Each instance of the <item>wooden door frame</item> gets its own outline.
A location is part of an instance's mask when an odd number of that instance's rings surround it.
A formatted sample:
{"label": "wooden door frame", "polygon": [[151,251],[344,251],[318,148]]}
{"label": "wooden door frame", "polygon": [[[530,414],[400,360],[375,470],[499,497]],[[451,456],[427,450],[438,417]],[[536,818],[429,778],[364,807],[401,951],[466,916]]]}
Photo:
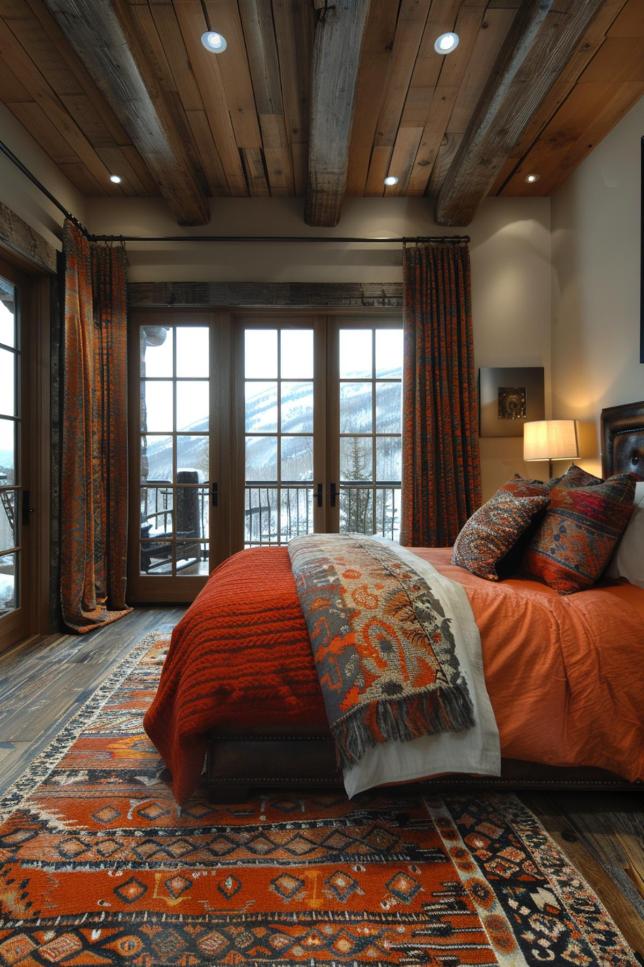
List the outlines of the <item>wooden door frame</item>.
{"label": "wooden door frame", "polygon": [[[207,576],[179,575],[175,577],[142,575],[139,566],[140,501],[140,412],[139,329],[145,325],[166,325],[173,326],[208,325],[210,332],[210,410],[209,483],[217,481],[220,500],[216,508],[209,498],[209,520],[211,524],[209,538],[209,571],[230,553],[230,522],[224,512],[225,498],[230,486],[225,434],[220,429],[230,424],[230,369],[228,365],[215,368],[217,353],[225,359],[230,359],[230,322],[228,313],[211,309],[168,309],[161,310],[138,310],[130,313],[128,320],[128,433],[130,457],[128,470],[129,488],[128,567],[128,604],[183,603],[193,601],[206,582]],[[215,435],[215,446],[211,445],[213,431]]]}
{"label": "wooden door frame", "polygon": [[[0,620],[0,652],[22,641],[51,631],[50,599],[51,523],[51,277],[40,268],[0,247],[0,274],[19,287],[20,365],[20,381],[22,436],[19,460],[22,489],[17,511],[21,524],[21,556],[19,578],[19,592],[20,608]],[[29,490],[31,510],[28,526],[22,524],[24,489]]]}

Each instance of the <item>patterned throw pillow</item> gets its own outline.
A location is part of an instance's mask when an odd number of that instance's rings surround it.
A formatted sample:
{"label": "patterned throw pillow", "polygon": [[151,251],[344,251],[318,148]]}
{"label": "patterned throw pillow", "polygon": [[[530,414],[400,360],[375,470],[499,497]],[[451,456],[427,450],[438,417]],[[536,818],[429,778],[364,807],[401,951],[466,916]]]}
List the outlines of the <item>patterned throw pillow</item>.
{"label": "patterned throw pillow", "polygon": [[523,573],[541,580],[562,594],[570,593],[591,587],[604,571],[633,511],[635,481],[629,474],[613,476],[602,483],[584,487],[568,488],[556,485],[552,490],[549,508],[530,542],[522,563]]}
{"label": "patterned throw pillow", "polygon": [[540,480],[525,478],[516,473],[513,478],[501,486],[500,490],[510,493],[517,497],[541,496],[546,495],[549,497],[548,485]]}
{"label": "patterned throw pillow", "polygon": [[551,479],[546,486],[551,489],[557,486],[568,488],[572,488],[594,486],[602,483],[602,478],[597,477],[589,473],[578,466],[573,464],[562,476]]}
{"label": "patterned throw pillow", "polygon": [[529,526],[535,516],[548,505],[547,495],[520,497],[501,489],[472,515],[457,536],[452,553],[452,562],[483,578],[490,580],[500,580],[497,567],[512,548],[519,537]]}

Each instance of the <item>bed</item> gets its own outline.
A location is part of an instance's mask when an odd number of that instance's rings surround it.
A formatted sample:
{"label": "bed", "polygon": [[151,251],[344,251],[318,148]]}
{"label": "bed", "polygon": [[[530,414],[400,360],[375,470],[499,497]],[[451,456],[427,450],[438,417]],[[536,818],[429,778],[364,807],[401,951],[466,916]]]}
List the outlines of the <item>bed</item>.
{"label": "bed", "polygon": [[[200,772],[213,799],[242,798],[253,787],[334,787],[342,783],[286,548],[259,548],[234,555],[219,568],[176,628],[159,693],[146,719],[146,727],[168,763],[174,763],[172,781],[177,800],[187,799]],[[644,650],[644,590],[624,582],[605,582],[591,590],[563,597],[539,582],[514,578],[494,585],[450,563],[449,548],[413,550],[465,590],[480,632],[487,688],[498,725],[503,759],[500,778],[449,774],[426,780],[433,787],[484,786],[634,789],[644,773],[641,708],[641,673]],[[626,472],[642,473],[644,466],[644,402],[606,409],[602,414],[603,475]],[[187,717],[200,725],[192,731],[189,722],[171,721],[183,690],[188,704]],[[223,673],[207,691],[198,687],[207,672],[213,682],[213,660],[220,664]],[[182,676],[173,675],[173,667],[188,653],[195,656]]]}

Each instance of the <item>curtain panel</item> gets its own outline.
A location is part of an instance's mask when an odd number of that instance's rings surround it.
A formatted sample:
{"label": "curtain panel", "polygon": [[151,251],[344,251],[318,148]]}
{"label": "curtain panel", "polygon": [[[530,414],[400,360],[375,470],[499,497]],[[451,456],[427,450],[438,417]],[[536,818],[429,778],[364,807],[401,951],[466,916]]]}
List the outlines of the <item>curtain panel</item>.
{"label": "curtain panel", "polygon": [[478,426],[478,402],[473,355],[469,245],[464,242],[405,246],[403,258],[404,288],[404,346],[401,543],[412,546],[451,546],[465,521],[481,503],[481,482]]}
{"label": "curtain panel", "polygon": [[126,262],[123,248],[92,244],[74,224],[68,221],[64,225],[64,308],[62,350],[63,376],[61,480],[61,549],[60,586],[63,621],[69,628],[82,633],[119,618],[130,611],[125,602],[127,554],[127,402]]}

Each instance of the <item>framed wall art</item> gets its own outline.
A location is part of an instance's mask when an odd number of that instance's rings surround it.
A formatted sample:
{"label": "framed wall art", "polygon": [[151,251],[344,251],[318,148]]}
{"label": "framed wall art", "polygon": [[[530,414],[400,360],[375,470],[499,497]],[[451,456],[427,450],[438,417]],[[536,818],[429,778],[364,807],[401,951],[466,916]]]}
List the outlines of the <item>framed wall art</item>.
{"label": "framed wall art", "polygon": [[544,367],[517,368],[513,367],[488,367],[479,369],[480,436],[485,437],[523,436],[523,424],[528,421],[543,420],[545,416],[544,391]]}

